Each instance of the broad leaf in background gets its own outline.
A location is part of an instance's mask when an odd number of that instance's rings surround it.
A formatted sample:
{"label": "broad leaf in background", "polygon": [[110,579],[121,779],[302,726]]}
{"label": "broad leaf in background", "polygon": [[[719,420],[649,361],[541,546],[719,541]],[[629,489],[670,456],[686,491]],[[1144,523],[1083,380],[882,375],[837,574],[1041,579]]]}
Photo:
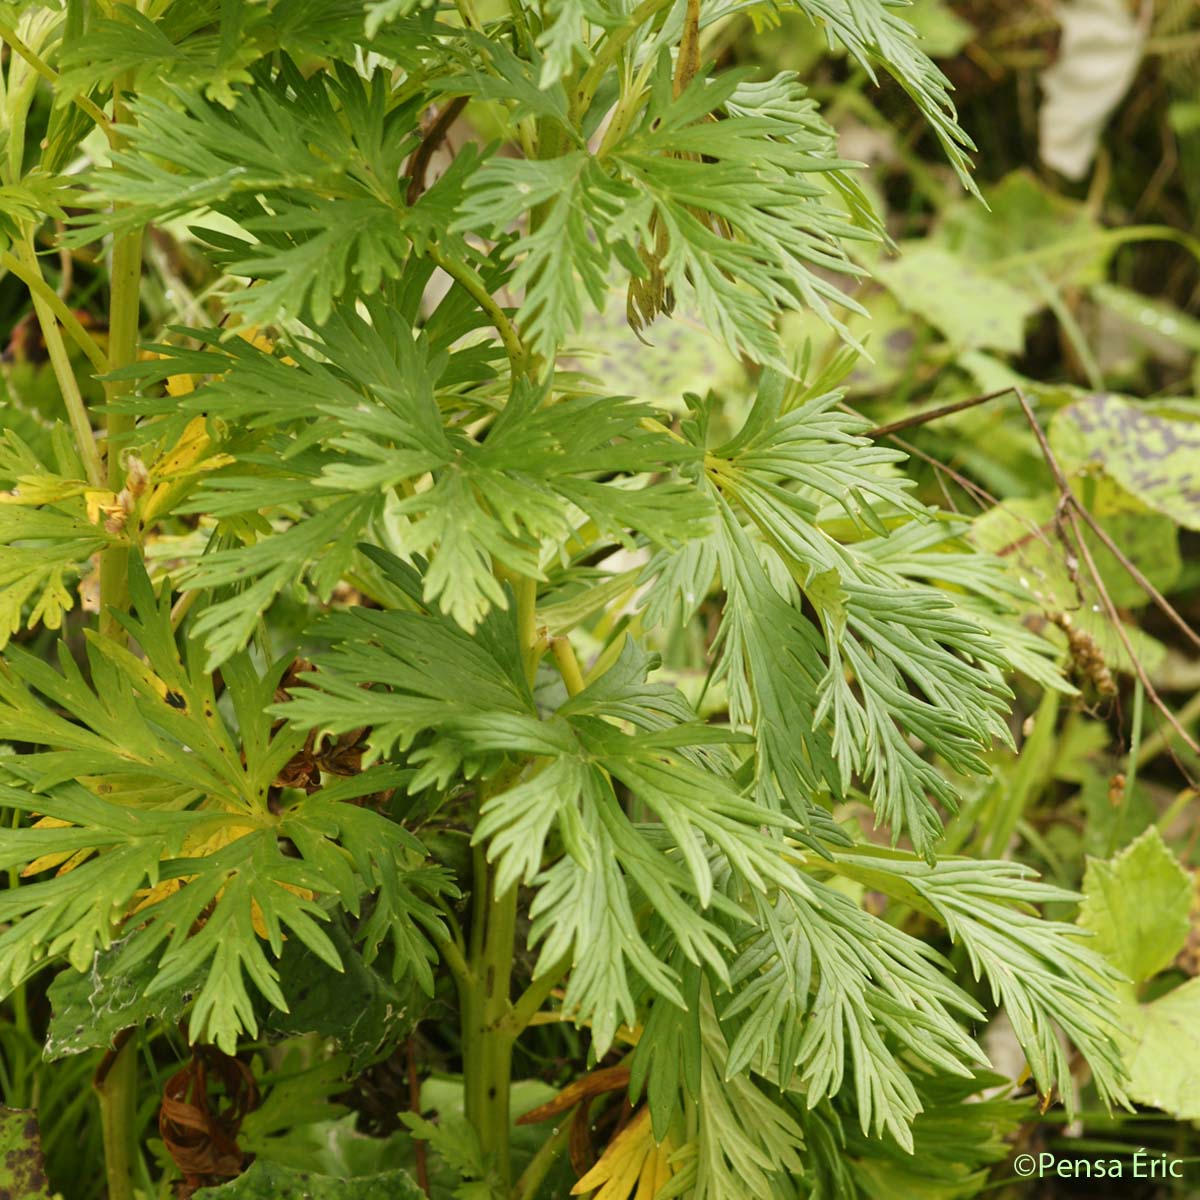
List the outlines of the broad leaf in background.
{"label": "broad leaf in background", "polygon": [[928,242],[901,243],[899,258],[876,269],[877,276],[909,310],[919,315],[940,331],[951,345],[960,350],[992,349],[1013,355],[1020,351],[1024,343],[1024,320],[1040,307],[1007,282],[990,275],[959,256]]}
{"label": "broad leaf in background", "polygon": [[1078,919],[1080,925],[1096,934],[1095,948],[1129,980],[1119,988],[1122,1027],[1119,1041],[1129,1074],[1129,1096],[1137,1102],[1157,1107],[1183,1120],[1200,1120],[1200,978],[1193,978],[1145,1002],[1140,997],[1145,985],[1171,964],[1187,940],[1191,925],[1190,912],[1195,886],[1192,872],[1186,871],[1164,843],[1156,827],[1152,827],[1110,861],[1090,860],[1084,880],[1084,900]]}
{"label": "broad leaf in background", "polygon": [[14,1200],[51,1200],[52,1195],[44,1168],[37,1117],[34,1111],[0,1107],[0,1196],[10,1197]]}
{"label": "broad leaf in background", "polygon": [[333,1177],[290,1168],[281,1164],[258,1160],[234,1180],[220,1187],[201,1189],[193,1194],[196,1200],[425,1200],[426,1194],[407,1171],[395,1170],[360,1178]]}
{"label": "broad leaf in background", "polygon": [[[971,537],[980,548],[1001,556],[1012,581],[1029,595],[1029,606],[1058,622],[1065,615],[1071,625],[1092,638],[1106,662],[1128,672],[1133,669],[1128,652],[1107,611],[1085,562],[1076,562],[1072,544],[1057,533],[1058,495],[1046,494],[1035,498],[1006,500],[974,519]],[[1095,475],[1076,479],[1074,488],[1097,522],[1129,560],[1160,591],[1169,591],[1180,575],[1182,566],[1175,523],[1148,507],[1113,480]],[[1151,598],[1089,527],[1082,533],[1111,600],[1121,608],[1147,605]],[[1152,670],[1166,652],[1159,642],[1140,628],[1126,624],[1125,633],[1145,667]]]}
{"label": "broad leaf in background", "polygon": [[[1050,427],[1051,444],[1064,467],[1082,470],[1095,463],[1132,495],[1185,529],[1200,530],[1200,421],[1172,417],[1169,412],[1158,412],[1155,407],[1111,395],[1092,395],[1077,401],[1055,415]],[[1119,537],[1116,542],[1129,552]]]}
{"label": "broad leaf in background", "polygon": [[984,191],[987,210],[971,199],[961,200],[944,209],[929,236],[900,244],[900,256],[877,267],[876,274],[904,307],[931,323],[957,352],[992,350],[1015,356],[1025,347],[1025,321],[1048,306],[1061,313],[1060,293],[1064,288],[1089,286],[1101,279],[1110,250],[1106,232],[1084,205],[1054,194],[1028,172],[1018,170]]}

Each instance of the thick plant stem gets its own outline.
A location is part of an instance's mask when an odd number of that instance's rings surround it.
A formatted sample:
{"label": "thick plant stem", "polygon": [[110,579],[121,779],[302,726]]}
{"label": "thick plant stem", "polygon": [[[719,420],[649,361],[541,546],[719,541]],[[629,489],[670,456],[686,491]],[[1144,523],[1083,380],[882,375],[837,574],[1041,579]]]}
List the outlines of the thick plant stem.
{"label": "thick plant stem", "polygon": [[137,1037],[129,1037],[107,1062],[107,1067],[94,1083],[100,1105],[108,1200],[133,1200],[133,1164],[135,1151],[134,1138],[136,1123],[137,1085]]}
{"label": "thick plant stem", "polygon": [[[136,1146],[137,1060],[135,1039],[130,1039],[117,1053],[104,1077],[96,1082],[103,1127],[108,1200],[133,1200],[132,1169]],[[113,371],[131,364],[136,358],[139,327],[142,256],[142,231],[140,227],[114,238],[110,271],[109,338],[109,366]],[[129,607],[128,567],[129,547],[127,543],[107,547],[100,555],[100,632],[116,638],[124,637],[119,618]],[[109,411],[106,426],[106,477],[108,490],[119,494],[124,486],[124,471],[120,455],[120,440],[133,429],[133,418]],[[106,402],[109,406],[122,397],[132,385],[123,381],[105,383]],[[114,125],[124,117],[122,88],[114,85],[112,109]]]}
{"label": "thick plant stem", "polygon": [[[511,1185],[510,1125],[509,1106],[514,1033],[509,1019],[519,889],[513,884],[500,896],[494,895],[494,876],[483,845],[474,849],[473,913],[467,974],[460,985],[465,1113],[478,1134],[483,1155],[499,1176],[506,1191]],[[536,621],[536,581],[524,577],[510,578],[515,593],[517,625],[526,677],[531,684],[537,668],[540,644]],[[525,764],[520,762],[502,772],[481,791],[480,802],[507,789],[518,777]]]}
{"label": "thick plant stem", "polygon": [[[109,361],[112,371],[131,364],[136,358],[140,308],[140,289],[142,258],[142,231],[140,227],[114,238],[110,276],[110,328]],[[108,548],[102,554],[100,568],[101,632],[118,635],[121,627],[115,615],[128,607],[128,546],[121,545]],[[124,485],[124,470],[121,460],[121,440],[133,430],[133,419],[126,414],[110,412],[107,417],[106,464],[108,489],[118,494]],[[110,406],[130,389],[127,381],[106,383],[106,401]],[[114,100],[114,120],[121,120],[122,108],[118,95]]]}
{"label": "thick plant stem", "polygon": [[517,890],[515,886],[490,903],[483,953],[474,982],[479,999],[471,1007],[477,1023],[467,1044],[475,1052],[470,1056],[464,1050],[464,1066],[467,1116],[477,1130],[485,1159],[492,1163],[507,1188],[511,1177],[509,1096],[510,1092],[513,1037],[501,1024],[509,1008],[517,907]]}

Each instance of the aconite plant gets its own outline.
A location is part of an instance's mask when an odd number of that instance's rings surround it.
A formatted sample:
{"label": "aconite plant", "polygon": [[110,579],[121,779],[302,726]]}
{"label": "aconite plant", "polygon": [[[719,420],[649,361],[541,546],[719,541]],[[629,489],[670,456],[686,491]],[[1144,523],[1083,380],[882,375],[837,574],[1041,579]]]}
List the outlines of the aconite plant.
{"label": "aconite plant", "polygon": [[[1076,1104],[1083,1062],[1103,1102],[1123,1101],[1107,970],[1073,926],[1039,916],[1040,905],[1072,899],[1013,862],[939,856],[941,824],[1009,736],[1010,672],[1061,689],[1050,646],[1023,628],[1000,566],[968,545],[958,517],[926,507],[841,389],[859,349],[842,326],[861,246],[886,239],[861,178],[796,74],[715,65],[709,49],[729,22],[808,18],[867,73],[888,72],[909,96],[969,189],[969,150],[942,77],[893,0],[455,0],[137,0],[0,4],[5,55],[1,266],[27,288],[56,389],[43,413],[10,405],[0,456],[0,738],[4,739],[0,986],[21,996],[55,972],[48,1054],[107,1047],[99,1078],[109,1197],[226,1180],[230,1195],[557,1197],[717,1200],[892,1195],[906,1176],[958,1185],[1001,1157],[1021,1108],[999,1097],[978,1037],[1002,1006],[1040,1095]],[[438,1074],[376,1180],[300,1177],[264,1135],[254,1152],[185,1160],[168,1123],[154,1161],[137,1115],[155,1100],[146,1061],[221,1064],[270,1062],[272,1038],[306,1030],[343,1042],[350,1075],[407,1049],[415,1077]],[[593,337],[605,306],[654,344],[682,311],[726,348],[749,381],[667,399],[612,393]],[[816,364],[779,330],[791,310],[812,312],[844,333],[846,352]],[[108,304],[106,326],[80,319],[63,263],[88,264]],[[518,1074],[555,1083],[535,1113]],[[697,651],[705,671],[676,671],[682,645]]]}

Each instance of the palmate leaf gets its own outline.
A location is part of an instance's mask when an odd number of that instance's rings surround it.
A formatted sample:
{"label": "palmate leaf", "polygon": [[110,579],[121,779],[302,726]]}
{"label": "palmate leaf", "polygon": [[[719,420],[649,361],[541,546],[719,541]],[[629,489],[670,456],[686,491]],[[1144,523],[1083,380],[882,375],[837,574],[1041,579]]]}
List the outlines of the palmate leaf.
{"label": "palmate leaf", "polygon": [[[754,898],[728,989],[711,979],[725,1079],[756,1079],[778,1105],[812,1111],[801,1123],[819,1135],[816,1153],[844,1155],[824,1139],[848,1137],[831,1111],[842,1112],[862,1129],[853,1136],[858,1153],[896,1163],[913,1152],[927,1105],[978,1089],[977,1071],[987,1061],[959,1021],[979,1019],[983,1012],[948,976],[946,961],[928,946],[863,911],[844,894],[807,877],[802,888],[781,889],[770,899]],[[835,870],[943,922],[1011,1015],[1039,1087],[1059,1087],[1071,1108],[1071,1071],[1058,1037],[1065,1034],[1093,1066],[1102,1096],[1123,1103],[1123,1071],[1110,1033],[1117,1018],[1116,993],[1105,986],[1112,973],[1069,926],[1040,920],[1031,904],[1068,895],[1034,882],[1013,864],[951,860],[932,868],[914,855],[863,848],[824,861]],[[710,1052],[692,1014],[654,999],[633,1060],[632,1096],[646,1090],[656,1137],[664,1138],[700,1096],[700,1060]],[[956,1164],[980,1161],[959,1149],[944,1148],[951,1178]],[[683,969],[693,1013],[701,968]],[[867,1181],[884,1166],[862,1163],[864,1196],[873,1195]],[[711,1194],[738,1196],[729,1180]],[[723,1133],[741,1142],[741,1121]]]}
{"label": "palmate leaf", "polygon": [[877,0],[790,0],[777,6],[798,9],[824,26],[831,38],[841,43],[873,78],[876,64],[888,71],[913,99],[935,133],[964,187],[978,196],[978,189],[970,173],[971,165],[966,152],[976,149],[971,140],[958,124],[956,111],[950,96],[951,84],[921,47],[918,32],[904,17],[901,6]]}
{"label": "palmate leaf", "polygon": [[[411,974],[426,989],[432,984],[429,962],[433,952],[421,933],[404,928],[410,923],[440,926],[440,918],[426,898],[451,887],[441,872],[424,866],[419,844],[398,826],[368,810],[311,796],[284,812],[278,821],[213,811],[141,812],[97,799],[80,786],[64,784],[38,795],[5,785],[2,792],[6,805],[64,823],[64,828],[20,830],[3,835],[0,857],[7,867],[35,862],[44,849],[94,852],[92,858],[64,874],[7,893],[1,906],[5,920],[22,919],[0,939],[0,971],[6,992],[45,962],[64,957],[79,971],[90,968],[95,950],[108,948],[131,910],[137,916],[110,970],[118,977],[157,957],[157,967],[145,993],[148,998],[200,978],[188,1022],[192,1040],[213,1041],[232,1054],[240,1033],[258,1031],[258,1019],[246,981],[269,1002],[286,1011],[288,1006],[270,958],[281,955],[285,936],[295,937],[335,970],[342,970],[340,955],[320,926],[329,916],[317,896],[358,914],[364,894],[379,891],[364,930],[369,960],[388,936],[394,941],[393,975]],[[224,847],[208,854],[178,857],[189,838],[214,839]],[[304,848],[300,858],[283,855],[280,837]],[[348,865],[339,844],[351,852]]]}
{"label": "palmate leaf", "polygon": [[661,1197],[686,1197],[701,1200],[736,1200],[751,1190],[755,1196],[782,1198],[796,1195],[787,1181],[804,1175],[804,1134],[796,1115],[778,1102],[775,1089],[751,1077],[727,1070],[727,1046],[714,1016],[710,997],[702,994],[698,999],[695,1095],[686,1102],[692,1119],[687,1123],[695,1131],[671,1159],[676,1172],[665,1188],[656,1194]]}
{"label": "palmate leaf", "polygon": [[0,862],[34,876],[59,866],[59,873],[3,894],[0,909],[13,924],[0,937],[0,986],[9,991],[45,962],[65,958],[77,970],[91,969],[94,953],[125,937],[110,971],[116,976],[155,963],[145,994],[170,993],[198,978],[189,1024],[193,1039],[215,1041],[232,1053],[240,1032],[257,1030],[258,1021],[247,981],[272,1005],[288,1008],[273,963],[292,936],[336,971],[343,969],[336,947],[322,928],[334,906],[362,919],[356,934],[368,964],[386,951],[395,977],[409,976],[426,992],[433,988],[428,929],[441,930],[441,917],[429,900],[453,888],[443,871],[426,865],[423,847],[401,827],[372,811],[322,793],[271,805],[267,793],[304,738],[274,727],[264,711],[282,673],[282,663],[261,677],[243,655],[227,661],[222,672],[236,724],[229,723],[216,703],[212,680],[195,654],[181,656],[171,624],[169,592],[158,598],[136,559],[129,579],[134,613],[122,619],[146,659],[111,638],[95,636],[90,645],[91,684],[63,649],[61,673],[20,651],[10,651],[0,678],[0,735],[46,748],[3,760],[3,802],[19,812],[39,815],[33,827],[10,830],[0,840]]}
{"label": "palmate leaf", "polygon": [[65,97],[109,87],[120,76],[136,79],[135,90],[142,93],[158,90],[166,83],[182,87],[201,87],[206,95],[230,108],[235,102],[234,85],[249,82],[248,67],[279,50],[295,55],[323,55],[353,61],[355,47],[363,32],[361,0],[272,0],[266,3],[230,5],[214,0],[196,0],[188,5],[169,5],[156,22],[131,7],[120,9],[115,17],[96,12],[88,24],[85,38],[76,38],[59,57],[61,72],[56,94]]}
{"label": "palmate leaf", "polygon": [[439,346],[466,325],[448,298],[446,314],[414,338],[410,306],[370,301],[365,314],[340,306],[288,359],[239,339],[222,344],[210,333],[208,354],[160,347],[161,358],[123,373],[146,381],[205,371],[216,377],[182,398],[142,397],[129,406],[142,413],[202,412],[246,431],[285,423],[321,448],[290,447],[284,459],[270,441],[211,478],[177,507],[227,517],[290,506],[308,514],[276,535],[249,545],[212,549],[177,575],[183,588],[240,587],[207,610],[197,623],[216,665],[246,642],[259,616],[281,590],[309,569],[323,597],[337,584],[360,536],[386,540],[384,521],[405,521],[404,552],[427,558],[422,596],[471,630],[493,606],[507,603],[492,566],[537,577],[543,544],[564,545],[588,518],[606,535],[631,547],[641,538],[672,545],[697,534],[708,522],[708,507],[684,484],[660,482],[649,492],[648,477],[692,462],[698,453],[654,423],[654,409],[629,399],[553,393],[525,382],[515,386],[503,407],[469,405],[470,418],[487,420],[485,431],[470,434],[460,425],[443,426],[441,405],[468,405],[458,389],[491,373],[472,351],[447,352]]}
{"label": "palmate leaf", "polygon": [[1008,1157],[1013,1152],[1008,1138],[1033,1115],[1033,1099],[1012,1100],[1003,1095],[1007,1079],[991,1072],[979,1072],[969,1077],[926,1075],[913,1077],[922,1108],[914,1123],[912,1152],[890,1141],[867,1137],[848,1118],[853,1105],[839,1101],[827,1102],[799,1115],[806,1142],[806,1195],[847,1197],[856,1200],[873,1200],[881,1196],[903,1195],[926,1200],[969,1200],[987,1186],[988,1168]]}
{"label": "palmate leaf", "polygon": [[785,1089],[795,1080],[809,1108],[842,1090],[846,1072],[852,1073],[858,1118],[865,1134],[889,1133],[901,1146],[912,1148],[910,1126],[922,1107],[912,1079],[914,1062],[945,1074],[966,1076],[987,1060],[958,1022],[982,1013],[943,973],[944,961],[926,945],[868,915],[841,894],[814,882],[805,891],[779,896],[771,913],[763,913],[733,972],[734,998],[722,1011],[722,1023],[731,1037],[727,1072],[734,1075],[756,1061],[760,1074],[777,1075]]}
{"label": "palmate leaf", "polygon": [[591,59],[587,45],[579,39],[580,30],[585,21],[601,30],[619,26],[623,13],[608,0],[551,0],[546,7],[546,18],[537,40],[537,46],[544,56],[539,83],[542,88],[561,79],[570,71],[577,58]]}
{"label": "palmate leaf", "polygon": [[[857,773],[868,782],[877,814],[896,837],[906,831],[922,854],[930,854],[942,826],[929,796],[953,810],[957,798],[947,777],[912,747],[914,737],[963,774],[986,773],[983,751],[996,739],[1008,741],[1003,650],[969,609],[958,605],[949,591],[928,585],[919,577],[938,578],[936,542],[907,540],[908,558],[904,573],[889,569],[882,513],[920,526],[934,519],[911,503],[904,486],[885,473],[895,456],[855,436],[858,419],[832,411],[840,393],[805,398],[768,373],[742,431],[706,457],[706,476],[723,513],[719,552],[737,605],[729,605],[723,669],[733,682],[731,701],[740,719],[754,700],[756,720],[764,721],[766,757],[758,762],[760,784],[803,796],[829,775],[830,758],[838,764],[838,791]],[[784,649],[797,668],[795,694],[782,697],[774,678],[779,629],[790,630]],[[840,540],[837,520],[817,502],[822,495],[836,497],[852,532],[876,531],[878,541]],[[763,626],[748,614],[742,598],[757,597],[780,614]],[[803,718],[800,750],[780,748],[771,729],[795,729],[795,719]],[[794,606],[801,592],[821,619],[819,632]],[[930,564],[924,570],[913,563],[918,545]],[[704,421],[690,426],[692,439],[704,439]],[[777,564],[774,584],[759,557]],[[749,539],[751,533],[766,544],[759,551]]]}
{"label": "palmate leaf", "polygon": [[10,492],[0,493],[0,649],[22,628],[60,628],[64,614],[75,606],[74,584],[88,569],[88,562],[99,550],[126,542],[119,527],[108,528],[103,507],[116,501],[111,494],[88,487],[83,466],[60,425],[50,433],[49,446],[54,462],[45,461],[10,427],[0,437],[0,477],[13,480],[15,485]]}
{"label": "palmate leaf", "polygon": [[1055,1088],[1071,1113],[1077,1105],[1070,1067],[1060,1034],[1078,1048],[1091,1067],[1094,1081],[1105,1103],[1126,1103],[1124,1069],[1111,1036],[1119,1021],[1115,985],[1119,977],[1074,926],[1040,918],[1035,905],[1076,899],[1073,893],[1038,881],[1031,870],[1013,862],[945,859],[933,865],[897,851],[861,848],[835,855],[836,871],[881,891],[942,923],[953,941],[965,949],[974,976],[988,981],[994,1001],[1004,1006],[1040,1090],[1048,1096]]}
{"label": "palmate leaf", "polygon": [[230,218],[245,236],[211,232],[205,237],[219,249],[226,271],[264,281],[229,298],[227,306],[252,323],[311,311],[320,323],[348,287],[361,296],[376,292],[384,279],[399,276],[413,240],[428,239],[441,200],[435,192],[456,186],[456,171],[434,186],[414,209],[405,204],[400,168],[417,145],[418,110],[413,103],[394,104],[382,70],[365,81],[349,67],[306,77],[286,58],[276,73],[257,70],[253,87],[234,87],[230,109],[184,88],[172,89],[168,100],[140,97],[127,133],[128,148],[114,155],[112,169],[101,174],[90,202],[96,210],[78,219],[68,239],[79,244],[96,236],[209,210]]}
{"label": "palmate leaf", "polygon": [[172,631],[168,593],[157,597],[141,563],[135,559],[130,565],[130,588],[135,613],[121,620],[149,657],[145,662],[115,639],[94,634],[88,640],[90,683],[61,643],[58,671],[23,650],[11,647],[0,670],[0,728],[6,738],[33,743],[43,749],[21,756],[22,771],[38,789],[85,777],[96,780],[106,793],[128,789],[129,781],[149,781],[168,786],[166,806],[178,808],[204,796],[231,813],[264,808],[267,787],[300,743],[286,736],[270,740],[263,728],[262,706],[269,700],[284,664],[260,679],[244,659],[228,665],[242,734],[238,739],[219,713],[212,679],[195,656],[181,657]]}
{"label": "palmate leaf", "polygon": [[[524,680],[512,620],[494,613],[486,627],[491,652],[445,619],[414,613],[354,612],[330,618],[324,625],[336,646],[316,659],[320,669],[275,710],[302,728],[337,729],[373,725],[372,744],[378,754],[397,746],[418,769],[410,786],[445,785],[456,770],[486,778],[498,774],[506,753],[540,755],[546,765],[485,799],[474,835],[497,865],[496,885],[502,892],[518,881],[538,884],[530,943],[540,944],[539,973],[568,955],[575,964],[563,1003],[572,1015],[591,1022],[597,1046],[610,1044],[618,1021],[636,1018],[626,961],[656,990],[683,1004],[671,970],[658,963],[634,917],[634,897],[644,895],[690,961],[703,963],[725,981],[728,937],[701,912],[714,903],[736,920],[738,912],[716,896],[705,847],[717,848],[759,890],[794,876],[763,829],[788,823],[786,819],[740,796],[715,753],[731,735],[691,721],[681,696],[644,678],[654,663],[630,644],[616,666],[549,717],[540,718]],[[661,827],[634,825],[623,812],[612,788],[616,780],[661,821]],[[568,853],[543,872],[544,846],[554,830]],[[627,722],[640,732],[623,732],[615,723]]]}
{"label": "palmate leaf", "polygon": [[[780,75],[768,85],[742,86],[736,72],[711,80],[698,78],[679,99],[672,98],[670,65],[664,59],[637,125],[607,153],[594,155],[581,148],[544,162],[492,158],[469,179],[456,228],[499,237],[517,218],[541,205],[539,227],[503,251],[519,261],[513,278],[525,297],[518,316],[529,340],[546,358],[581,324],[585,301],[602,308],[613,258],[636,279],[645,279],[651,255],[667,289],[691,293],[708,328],[734,350],[766,362],[783,362],[773,323],[778,310],[808,304],[836,325],[829,303],[853,307],[853,302],[813,268],[859,273],[842,250],[842,240],[876,236],[873,220],[833,150],[833,137],[791,74]],[[854,221],[847,220],[830,197],[854,196]],[[670,309],[660,296],[655,311]],[[723,120],[711,119],[724,107]]]}

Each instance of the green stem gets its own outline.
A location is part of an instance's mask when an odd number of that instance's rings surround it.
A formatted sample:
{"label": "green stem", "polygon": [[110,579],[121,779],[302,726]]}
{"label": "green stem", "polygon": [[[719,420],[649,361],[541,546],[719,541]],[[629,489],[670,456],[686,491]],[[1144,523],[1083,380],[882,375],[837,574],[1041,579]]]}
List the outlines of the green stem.
{"label": "green stem", "polygon": [[1127,760],[1125,780],[1116,809],[1111,814],[1112,818],[1106,843],[1105,858],[1110,858],[1116,853],[1118,838],[1124,831],[1127,808],[1133,797],[1138,770],[1138,752],[1140,748],[1144,713],[1145,690],[1140,677],[1135,679],[1132,719],[1132,741]]}
{"label": "green stem", "polygon": [[108,1200],[133,1200],[133,1164],[135,1152],[137,1085],[137,1037],[130,1037],[115,1053],[104,1076],[95,1085],[100,1107],[104,1150]]}
{"label": "green stem", "polygon": [[[139,326],[142,255],[142,228],[137,228],[114,238],[110,276],[110,323],[109,364],[114,371],[133,363],[136,357]],[[101,632],[119,637],[121,627],[115,616],[128,608],[128,545],[118,545],[102,551],[100,567]],[[125,484],[120,455],[121,443],[132,431],[135,423],[130,415],[111,411],[111,406],[122,398],[132,387],[130,381],[111,381],[105,383],[106,401],[110,408],[107,418],[106,459],[108,489],[117,494]],[[123,107],[119,90],[114,88],[114,118],[119,119]]]}
{"label": "green stem", "polygon": [[[1177,731],[1168,726],[1159,729],[1141,741],[1140,745],[1131,751],[1131,759],[1139,768],[1151,761],[1171,745],[1178,737]],[[1176,714],[1177,723],[1186,729],[1200,718],[1200,692],[1196,693]]]}
{"label": "green stem", "polygon": [[485,1158],[494,1162],[506,1186],[511,1176],[509,1110],[513,1037],[503,1029],[503,1021],[510,1007],[509,995],[514,954],[518,893],[515,885],[491,904],[481,969],[477,978],[484,988],[481,1009],[480,1052],[478,1069],[474,1077],[476,1124]]}
{"label": "green stem", "polygon": [[569,639],[564,636],[551,639],[551,649],[569,696],[574,697],[584,690],[585,682],[583,674]]}
{"label": "green stem", "polygon": [[[94,488],[99,489],[104,486],[104,474],[91,423],[53,308],[39,292],[31,287],[31,296],[53,371],[62,396],[78,452],[89,483]],[[37,272],[36,256],[30,243],[22,242],[18,248],[26,262],[27,274]]]}
{"label": "green stem", "polygon": [[[511,1181],[510,1096],[514,1036],[508,1020],[512,1007],[510,998],[518,907],[518,888],[514,884],[501,896],[493,896],[494,876],[483,844],[474,847],[473,914],[467,970],[460,983],[465,1114],[478,1134],[485,1160],[498,1172],[506,1193]],[[523,662],[527,678],[531,683],[537,670],[538,646],[536,612],[537,581],[523,577],[509,578],[514,588]],[[479,793],[479,805],[510,786],[526,765],[519,761],[496,776]]]}
{"label": "green stem", "polygon": [[534,1016],[540,1011],[542,1004],[561,980],[572,964],[570,956],[565,956],[540,975],[536,976],[526,989],[501,1020],[499,1029],[515,1039],[526,1029]]}
{"label": "green stem", "polygon": [[54,290],[45,281],[36,262],[36,256],[30,247],[29,253],[34,255],[32,263],[28,265],[22,263],[8,251],[0,251],[0,266],[19,279],[26,285],[35,301],[42,301],[101,375],[109,371],[109,360],[75,315]]}
{"label": "green stem", "polygon": [[447,966],[456,982],[461,986],[470,981],[470,970],[459,946],[453,939],[448,937],[433,923],[424,927],[438,951],[441,961]]}
{"label": "green stem", "polygon": [[[10,27],[0,24],[0,39],[9,45],[15,53],[26,61],[33,70],[57,89],[59,74],[41,59],[31,48],[26,45]],[[75,94],[70,99],[97,124],[111,136],[112,132],[112,124],[109,119],[95,104],[90,98],[82,94]]]}
{"label": "green stem", "polygon": [[568,1144],[572,1125],[573,1110],[562,1116],[560,1125],[556,1126],[529,1162],[517,1183],[513,1193],[513,1200],[534,1200],[547,1175]]}
{"label": "green stem", "polygon": [[[97,1085],[103,1126],[108,1200],[133,1200],[132,1166],[136,1147],[137,1062],[135,1039],[131,1039],[117,1053],[106,1076]],[[109,276],[109,366],[114,371],[132,363],[136,358],[139,327],[142,254],[142,232],[141,227],[114,238]],[[124,635],[118,616],[129,608],[128,569],[129,544],[109,545],[100,554],[100,631],[118,639]],[[120,458],[120,443],[133,429],[133,417],[111,411],[111,406],[127,393],[132,385],[127,381],[105,381],[106,402],[110,407],[106,423],[106,470],[108,490],[118,494],[124,486],[124,473]],[[113,123],[119,122],[124,114],[123,81],[113,85]]]}
{"label": "green stem", "polygon": [[529,373],[532,363],[515,327],[503,310],[488,291],[482,280],[469,264],[443,255],[433,246],[429,246],[427,253],[434,263],[463,287],[481,308],[497,331],[509,358],[514,379]]}
{"label": "green stem", "polygon": [[597,90],[626,44],[640,28],[660,11],[671,6],[676,0],[642,0],[623,25],[611,32],[601,45],[591,65],[582,78],[572,100],[571,113],[571,124],[577,125],[590,106]]}
{"label": "green stem", "polygon": [[535,680],[538,660],[543,647],[537,634],[536,609],[536,579],[521,577],[516,580],[515,589],[517,609],[518,635],[520,639],[527,682],[532,686]]}

